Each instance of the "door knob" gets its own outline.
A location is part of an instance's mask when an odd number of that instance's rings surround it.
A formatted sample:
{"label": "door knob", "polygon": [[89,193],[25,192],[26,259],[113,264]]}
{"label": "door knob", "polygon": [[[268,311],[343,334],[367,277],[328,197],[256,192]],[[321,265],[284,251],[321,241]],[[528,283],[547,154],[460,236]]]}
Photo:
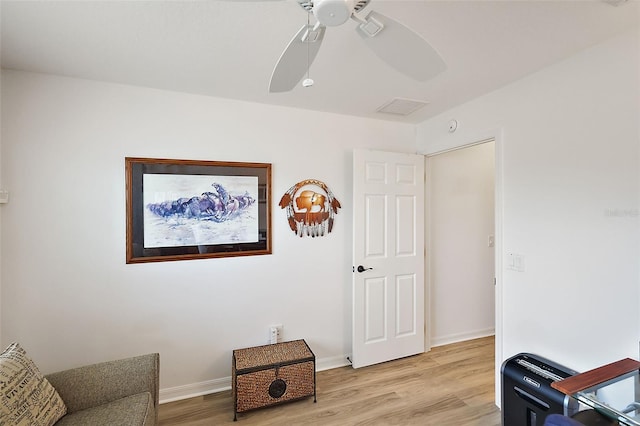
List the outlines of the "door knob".
{"label": "door knob", "polygon": [[361,273],[367,270],[371,270],[374,268],[365,268],[364,266],[360,265],[357,267],[357,271],[360,273]]}

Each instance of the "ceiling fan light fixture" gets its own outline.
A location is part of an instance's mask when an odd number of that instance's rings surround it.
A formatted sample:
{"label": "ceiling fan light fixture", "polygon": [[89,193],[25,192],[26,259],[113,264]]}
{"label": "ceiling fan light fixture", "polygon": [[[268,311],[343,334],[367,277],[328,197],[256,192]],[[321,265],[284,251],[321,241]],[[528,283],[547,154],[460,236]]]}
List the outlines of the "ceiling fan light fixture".
{"label": "ceiling fan light fixture", "polygon": [[398,115],[406,116],[427,105],[429,102],[418,100],[409,99],[401,98],[395,98],[380,106],[376,112]]}

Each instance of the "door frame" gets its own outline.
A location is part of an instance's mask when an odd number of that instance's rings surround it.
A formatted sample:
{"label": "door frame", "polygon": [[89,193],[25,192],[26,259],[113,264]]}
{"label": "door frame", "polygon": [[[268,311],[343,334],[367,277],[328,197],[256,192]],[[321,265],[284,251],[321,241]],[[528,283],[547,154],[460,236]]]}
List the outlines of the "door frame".
{"label": "door frame", "polygon": [[[504,191],[504,167],[503,156],[504,152],[503,139],[503,129],[493,129],[488,131],[471,136],[459,143],[454,144],[445,149],[421,152],[426,158],[439,154],[480,144],[493,140],[495,144],[494,159],[495,163],[494,170],[494,189],[495,243],[494,250],[495,258],[494,262],[495,278],[495,358],[494,363],[495,401],[497,406],[501,409],[501,374],[500,369],[504,359],[503,338],[503,248],[503,229],[504,207],[503,195]],[[431,321],[431,311],[427,302],[431,294],[431,282],[428,268],[430,263],[425,260],[425,321]],[[430,330],[425,323],[425,352],[430,350]],[[429,233],[429,223],[425,222],[425,243],[428,247],[431,241]],[[425,203],[429,203],[428,185],[425,184]]]}

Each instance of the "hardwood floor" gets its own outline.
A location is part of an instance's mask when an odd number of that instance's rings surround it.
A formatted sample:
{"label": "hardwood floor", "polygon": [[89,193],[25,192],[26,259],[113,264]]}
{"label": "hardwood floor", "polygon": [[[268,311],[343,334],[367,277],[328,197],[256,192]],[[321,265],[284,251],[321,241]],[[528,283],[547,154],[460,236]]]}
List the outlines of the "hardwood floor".
{"label": "hardwood floor", "polygon": [[494,337],[488,337],[434,348],[428,353],[359,369],[345,367],[317,372],[317,403],[313,404],[313,397],[289,403],[239,414],[237,422],[233,423],[233,401],[231,391],[223,392],[160,405],[159,422],[160,426],[241,425],[314,425],[328,426],[367,425],[452,425],[499,426],[501,421],[500,413],[494,402]]}

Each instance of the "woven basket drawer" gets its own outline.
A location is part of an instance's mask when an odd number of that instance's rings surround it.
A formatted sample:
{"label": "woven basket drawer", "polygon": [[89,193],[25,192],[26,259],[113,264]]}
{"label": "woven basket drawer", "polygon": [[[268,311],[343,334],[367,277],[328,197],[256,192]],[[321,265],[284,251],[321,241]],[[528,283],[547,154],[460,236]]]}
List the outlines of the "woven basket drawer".
{"label": "woven basket drawer", "polygon": [[241,412],[278,403],[314,395],[314,372],[315,366],[313,360],[295,364],[291,364],[240,375],[236,377],[237,395],[237,412]]}

